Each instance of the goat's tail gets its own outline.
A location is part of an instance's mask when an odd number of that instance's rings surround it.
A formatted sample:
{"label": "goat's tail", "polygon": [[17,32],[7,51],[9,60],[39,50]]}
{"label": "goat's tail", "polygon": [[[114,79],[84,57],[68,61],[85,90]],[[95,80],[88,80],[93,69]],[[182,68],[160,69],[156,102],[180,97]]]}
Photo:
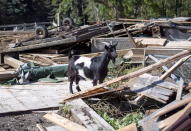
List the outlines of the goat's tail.
{"label": "goat's tail", "polygon": [[68,54],[68,58],[70,59],[74,54],[74,51],[72,50],[70,50]]}

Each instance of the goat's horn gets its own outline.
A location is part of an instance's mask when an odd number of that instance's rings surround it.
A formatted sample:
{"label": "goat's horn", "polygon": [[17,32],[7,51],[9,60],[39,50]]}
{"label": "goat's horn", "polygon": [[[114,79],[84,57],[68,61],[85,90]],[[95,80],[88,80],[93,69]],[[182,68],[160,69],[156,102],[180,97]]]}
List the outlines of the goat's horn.
{"label": "goat's horn", "polygon": [[111,44],[107,42],[101,42],[107,46],[109,46]]}
{"label": "goat's horn", "polygon": [[113,45],[113,41],[110,41],[110,44]]}

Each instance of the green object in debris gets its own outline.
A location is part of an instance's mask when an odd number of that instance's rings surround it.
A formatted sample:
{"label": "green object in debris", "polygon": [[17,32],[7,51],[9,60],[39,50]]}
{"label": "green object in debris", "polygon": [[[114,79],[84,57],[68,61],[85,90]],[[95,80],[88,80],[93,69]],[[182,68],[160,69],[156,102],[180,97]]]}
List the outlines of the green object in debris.
{"label": "green object in debris", "polygon": [[55,83],[62,82],[62,80],[58,80],[54,75],[49,75],[45,78],[42,78],[37,81],[41,82],[45,82],[46,84],[46,82],[49,83]]}
{"label": "green object in debris", "polygon": [[44,78],[45,82],[46,80],[49,81],[51,79],[52,82],[54,79],[54,82],[58,81],[57,82],[61,80],[57,80],[56,77],[66,77],[67,75],[68,64],[60,64],[62,65],[58,65],[43,67],[33,67],[29,69],[25,69],[24,72],[24,73],[28,73],[29,72],[31,76],[30,77],[30,81],[36,81],[40,79],[43,80],[42,78]]}

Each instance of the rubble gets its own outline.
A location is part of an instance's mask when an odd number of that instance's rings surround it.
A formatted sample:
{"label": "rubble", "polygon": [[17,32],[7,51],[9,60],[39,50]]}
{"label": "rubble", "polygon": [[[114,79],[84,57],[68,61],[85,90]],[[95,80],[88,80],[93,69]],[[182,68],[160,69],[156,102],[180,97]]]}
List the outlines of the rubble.
{"label": "rubble", "polygon": [[[71,117],[64,118],[61,114],[50,113],[43,116],[57,126],[47,127],[39,123],[36,125],[39,130],[49,130],[53,129],[66,130],[116,130],[120,131],[127,130],[141,130],[145,131],[160,130],[173,130],[190,129],[190,109],[191,105],[190,90],[190,79],[176,72],[180,67],[186,63],[190,63],[191,51],[190,32],[190,19],[175,18],[177,19],[161,20],[118,19],[120,21],[108,21],[86,26],[74,27],[64,30],[59,26],[60,30],[50,28],[42,38],[38,37],[34,30],[14,31],[0,31],[0,40],[2,47],[0,51],[0,81],[5,84],[17,84],[12,86],[2,85],[0,86],[1,93],[0,97],[1,101],[0,115],[5,114],[38,110],[61,107],[61,105],[71,105],[70,113]],[[118,42],[117,50],[119,61],[116,65],[111,65],[120,68],[113,68],[118,73],[115,77],[110,73],[104,83],[98,85],[93,87],[89,80],[81,84],[83,90],[74,94],[69,94],[69,84],[67,81],[68,52],[72,50],[77,54],[89,57],[99,56],[104,49],[104,45],[100,42],[111,42],[109,41]],[[151,111],[140,109],[144,116],[128,125],[118,126],[112,127],[108,119],[102,118],[98,109],[94,109],[90,101],[100,101],[108,96],[122,97],[123,100],[118,102],[127,109],[126,105],[132,105],[140,108],[144,108],[140,103],[145,100],[150,104],[160,103],[161,105]],[[127,74],[125,71],[128,65],[141,65],[142,68]],[[135,111],[132,107],[128,113]],[[185,72],[189,75],[189,68]]]}

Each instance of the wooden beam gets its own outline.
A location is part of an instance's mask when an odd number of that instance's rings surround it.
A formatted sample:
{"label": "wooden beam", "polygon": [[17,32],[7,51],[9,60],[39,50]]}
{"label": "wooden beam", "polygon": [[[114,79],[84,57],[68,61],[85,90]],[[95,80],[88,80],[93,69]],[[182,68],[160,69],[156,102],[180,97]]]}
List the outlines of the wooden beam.
{"label": "wooden beam", "polygon": [[[175,75],[171,73],[171,75],[170,75],[173,80],[178,83],[182,80],[183,81],[182,77],[181,79],[180,77],[181,80],[178,80],[178,77]],[[159,60],[152,55],[148,55],[149,58],[156,62],[159,62]],[[167,72],[169,70],[167,66],[163,65],[165,66],[162,66],[163,70]]]}
{"label": "wooden beam", "polygon": [[25,62],[30,62],[43,66],[48,66],[50,64],[43,63],[39,61],[33,60],[26,58],[21,58],[19,59]]}
{"label": "wooden beam", "polygon": [[0,71],[6,71],[6,69],[4,69],[1,65],[0,67]]}
{"label": "wooden beam", "polygon": [[57,65],[57,63],[56,63],[50,59],[46,57],[37,55],[32,55],[36,57],[33,59],[37,58],[38,59],[39,57],[39,61],[43,62],[41,63],[46,63],[50,65]]}
{"label": "wooden beam", "polygon": [[187,56],[183,58],[182,58],[177,62],[175,62],[177,63],[173,65],[168,71],[163,74],[160,78],[162,80],[166,79],[169,75],[181,65],[187,60],[191,57],[191,55]]}
{"label": "wooden beam", "polygon": [[17,76],[14,72],[16,71],[3,71],[1,72],[0,73],[0,81],[3,82],[1,81],[6,81],[11,79]]}
{"label": "wooden beam", "polygon": [[66,129],[70,131],[88,131],[86,128],[81,125],[80,125],[69,120],[57,114],[53,113],[49,113],[43,116],[43,117],[48,120],[60,126],[65,128]]}
{"label": "wooden beam", "polygon": [[133,78],[145,73],[146,73],[164,65],[170,62],[172,62],[178,59],[190,54],[191,50],[185,50],[175,55],[165,59],[161,60],[157,63],[151,65],[143,68],[139,70],[119,77],[103,83],[99,85],[95,86],[92,88],[88,90],[82,91],[75,94],[71,95],[63,100],[66,101],[67,101],[79,98],[86,97],[88,96],[90,91],[97,89],[97,90],[101,90],[105,91],[104,88],[105,87],[114,83],[124,80],[131,78]]}
{"label": "wooden beam", "polygon": [[9,56],[4,56],[4,63],[11,66],[12,67],[16,68],[16,69],[20,67],[20,65],[23,65],[24,63],[16,59]]}
{"label": "wooden beam", "polygon": [[61,40],[54,41],[41,43],[32,45],[18,47],[16,48],[10,48],[2,50],[0,52],[1,53],[16,52],[29,50],[36,49],[44,48],[45,47],[49,47],[53,46],[66,44],[73,43],[77,41],[76,38],[77,37],[72,37],[68,38]]}
{"label": "wooden beam", "polygon": [[158,112],[154,115],[154,117],[158,117],[163,115],[177,108],[182,106],[191,102],[191,97],[187,98],[186,98],[180,101],[178,101],[169,107],[162,110]]}
{"label": "wooden beam", "polygon": [[65,103],[72,106],[71,112],[74,119],[84,125],[87,129],[91,131],[95,130],[95,131],[99,130],[103,130],[103,131],[105,130],[114,131],[113,127],[110,125],[101,117],[92,109],[82,100],[80,99],[77,100]]}

